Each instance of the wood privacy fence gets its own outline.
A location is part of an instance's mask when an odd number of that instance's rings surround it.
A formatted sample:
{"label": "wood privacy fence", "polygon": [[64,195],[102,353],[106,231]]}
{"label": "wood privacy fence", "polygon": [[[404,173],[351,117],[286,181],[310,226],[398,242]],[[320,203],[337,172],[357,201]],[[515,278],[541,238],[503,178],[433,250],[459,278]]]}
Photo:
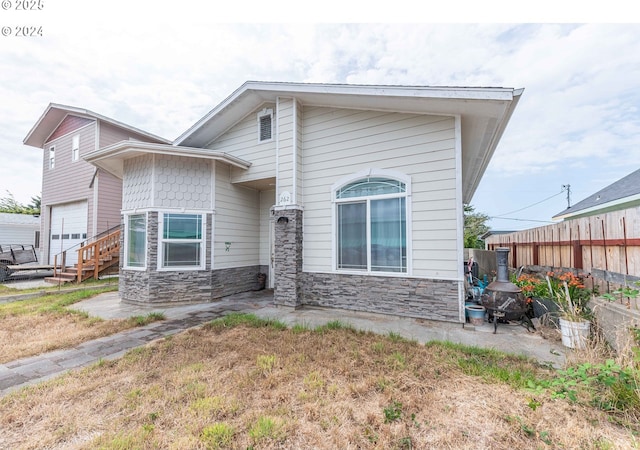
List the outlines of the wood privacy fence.
{"label": "wood privacy fence", "polygon": [[510,248],[509,263],[510,267],[531,266],[545,266],[553,268],[573,268],[579,271],[590,274],[601,281],[623,284],[628,281],[637,280],[640,275],[640,207],[566,221],[551,225],[507,234],[489,236],[485,242],[486,249],[491,250],[500,247]]}

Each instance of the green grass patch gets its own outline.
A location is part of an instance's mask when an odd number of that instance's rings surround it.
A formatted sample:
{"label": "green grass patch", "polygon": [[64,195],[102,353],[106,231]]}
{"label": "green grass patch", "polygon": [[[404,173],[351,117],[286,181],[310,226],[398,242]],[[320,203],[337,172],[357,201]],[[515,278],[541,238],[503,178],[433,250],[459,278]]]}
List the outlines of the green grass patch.
{"label": "green grass patch", "polygon": [[232,313],[219,318],[218,318],[207,324],[207,327],[214,330],[219,330],[236,327],[242,325],[256,328],[269,327],[278,330],[284,330],[288,329],[287,325],[279,321],[272,319],[263,319],[253,314],[241,313]]}
{"label": "green grass patch", "polygon": [[283,427],[283,421],[280,419],[267,416],[260,416],[257,421],[253,424],[249,430],[249,435],[255,443],[267,440],[279,440],[285,437],[285,433]]}
{"label": "green grass patch", "polygon": [[117,291],[117,286],[113,285],[98,289],[85,289],[41,296],[36,298],[0,304],[0,319],[9,315],[25,315],[32,314],[49,313],[65,315],[69,314],[84,317],[88,317],[87,313],[72,309],[66,308],[69,306],[81,301],[105,292]]}
{"label": "green grass patch", "polygon": [[227,448],[231,445],[235,432],[232,426],[223,422],[219,422],[205,427],[202,432],[201,437],[202,442],[206,444],[207,448],[217,449],[220,448]]}
{"label": "green grass patch", "polygon": [[132,316],[128,320],[134,323],[135,326],[144,326],[154,322],[163,320],[166,318],[164,313],[158,312],[152,312],[145,315]]}
{"label": "green grass patch", "polygon": [[530,358],[504,353],[497,350],[439,341],[433,341],[424,345],[430,347],[447,362],[460,368],[465,374],[479,377],[490,382],[502,382],[519,389],[527,388],[532,383],[536,383],[542,378],[553,376],[553,371],[542,367]]}
{"label": "green grass patch", "polygon": [[116,288],[113,290],[117,290],[118,284],[118,278],[106,278],[97,280],[91,279],[84,281],[79,285],[74,283],[60,286],[53,284],[25,289],[19,289],[6,285],[0,284],[0,297],[5,296],[9,296],[21,294],[28,294],[44,292],[49,294],[58,292],[63,293],[78,289],[79,288],[97,288],[110,286]]}
{"label": "green grass patch", "polygon": [[357,331],[354,326],[342,322],[338,320],[328,322],[321,326],[316,327],[314,331],[321,333],[331,330],[347,330],[356,332]]}

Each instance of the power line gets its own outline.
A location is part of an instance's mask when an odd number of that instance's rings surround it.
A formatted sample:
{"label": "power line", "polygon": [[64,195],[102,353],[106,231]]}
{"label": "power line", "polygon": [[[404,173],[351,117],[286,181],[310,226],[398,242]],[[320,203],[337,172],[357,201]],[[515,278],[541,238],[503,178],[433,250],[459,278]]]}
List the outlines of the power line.
{"label": "power line", "polygon": [[522,211],[529,208],[537,205],[553,198],[563,193],[565,189],[565,186],[569,186],[564,184],[560,192],[544,199],[542,200],[527,206],[507,213],[504,213],[500,215],[494,216],[496,218],[503,218],[501,217],[507,215]]}
{"label": "power line", "polygon": [[547,223],[551,224],[557,222],[550,221],[538,220],[528,219],[510,218],[498,216],[490,216],[489,219],[510,220],[517,221],[532,222]]}

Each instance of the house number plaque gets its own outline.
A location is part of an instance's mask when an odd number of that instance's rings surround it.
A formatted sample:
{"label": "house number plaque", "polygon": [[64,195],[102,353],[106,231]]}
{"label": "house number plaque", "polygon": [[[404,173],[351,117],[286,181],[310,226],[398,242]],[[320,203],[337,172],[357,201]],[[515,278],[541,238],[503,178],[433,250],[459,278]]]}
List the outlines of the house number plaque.
{"label": "house number plaque", "polygon": [[279,197],[279,205],[287,205],[291,204],[291,194],[287,191],[285,191],[281,193]]}

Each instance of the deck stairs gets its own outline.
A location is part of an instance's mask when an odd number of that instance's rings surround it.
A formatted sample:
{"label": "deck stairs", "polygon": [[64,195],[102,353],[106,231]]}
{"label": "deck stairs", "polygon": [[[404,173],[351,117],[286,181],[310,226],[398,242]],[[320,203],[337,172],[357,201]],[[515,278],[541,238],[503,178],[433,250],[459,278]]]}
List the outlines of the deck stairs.
{"label": "deck stairs", "polygon": [[[78,249],[69,249],[54,257],[54,272],[52,277],[46,277],[44,281],[54,284],[68,283],[71,282],[80,283],[90,278],[98,279],[100,275],[110,268],[112,271],[114,266],[118,266],[120,249],[120,235],[121,233],[120,226],[106,234],[97,238],[91,242],[82,244]],[[65,263],[66,259],[66,253],[72,251],[76,251],[78,256],[77,263],[72,266],[67,267]]]}

